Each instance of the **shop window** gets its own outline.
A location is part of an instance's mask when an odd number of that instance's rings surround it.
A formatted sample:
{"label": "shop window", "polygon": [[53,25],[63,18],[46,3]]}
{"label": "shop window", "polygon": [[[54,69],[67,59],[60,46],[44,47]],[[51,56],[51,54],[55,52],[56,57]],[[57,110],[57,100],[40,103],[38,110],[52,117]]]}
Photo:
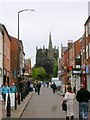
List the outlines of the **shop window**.
{"label": "shop window", "polygon": [[86,59],[88,59],[88,44],[86,47]]}

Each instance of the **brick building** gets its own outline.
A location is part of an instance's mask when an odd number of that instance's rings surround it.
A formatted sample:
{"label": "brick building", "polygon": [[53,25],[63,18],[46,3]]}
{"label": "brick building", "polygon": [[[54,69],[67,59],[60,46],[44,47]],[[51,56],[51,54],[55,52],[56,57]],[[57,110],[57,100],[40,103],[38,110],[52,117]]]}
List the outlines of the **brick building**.
{"label": "brick building", "polygon": [[[84,25],[85,29],[84,37],[83,42],[84,43],[86,44],[82,44],[82,54],[83,60],[82,65],[85,66],[85,75],[83,77],[83,81],[82,82],[84,83],[88,90],[90,90],[90,15]],[[83,50],[83,48],[84,48],[84,49]],[[84,51],[85,51],[85,52],[84,53]]]}
{"label": "brick building", "polygon": [[24,75],[27,77],[30,77],[31,75],[32,70],[31,69],[31,59],[25,59],[25,66],[24,64],[25,71]]}
{"label": "brick building", "polygon": [[0,25],[0,85],[4,84],[3,83],[3,34],[2,25]]}
{"label": "brick building", "polygon": [[[0,24],[0,29],[2,32],[0,33],[2,33],[1,37],[3,41],[1,45],[3,50],[3,59],[2,57],[3,61],[3,83],[4,85],[7,81],[8,85],[10,82],[10,44],[11,40],[9,35],[4,25]],[[3,37],[2,38],[2,36],[3,36]]]}
{"label": "brick building", "polygon": [[10,37],[11,39],[11,82],[15,82],[17,85],[18,86],[19,86],[20,80],[21,77],[22,79],[23,72],[22,71],[24,67],[24,63],[25,55],[23,47],[22,41],[19,40],[14,37]]}
{"label": "brick building", "polygon": [[18,58],[18,54],[19,56],[18,52],[18,48],[19,44],[18,46],[18,40],[16,38],[12,37],[10,37],[11,39],[11,52],[10,50],[11,54],[11,82],[13,82],[17,83],[17,78],[18,68],[18,63],[19,65],[18,61],[19,63]]}
{"label": "brick building", "polygon": [[[70,80],[72,86],[75,85],[76,89],[78,90],[80,86],[80,83],[83,83],[86,89],[87,88],[90,92],[90,16],[89,16],[84,25],[85,30],[83,36],[79,39],[77,40],[69,46],[68,45],[66,50],[62,52],[62,49],[61,47],[61,53],[62,53],[61,58],[61,63],[62,67],[60,68],[63,68],[61,72],[62,78],[63,79],[64,77],[64,82],[66,77],[67,77],[67,79],[70,74],[70,79],[68,79],[69,81],[71,78],[71,82]],[[67,66],[68,69],[69,67],[69,65],[71,69],[71,65],[72,67],[72,71],[67,71],[65,70]]]}

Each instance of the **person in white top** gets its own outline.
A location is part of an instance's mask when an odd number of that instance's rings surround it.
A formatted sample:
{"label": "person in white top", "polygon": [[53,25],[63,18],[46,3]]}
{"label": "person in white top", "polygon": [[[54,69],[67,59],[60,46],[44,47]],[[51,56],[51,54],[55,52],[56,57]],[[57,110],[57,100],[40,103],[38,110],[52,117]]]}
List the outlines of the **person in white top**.
{"label": "person in white top", "polygon": [[69,119],[71,116],[71,120],[75,119],[74,118],[74,106],[75,94],[76,93],[72,92],[72,87],[70,86],[67,87],[67,92],[65,94],[64,100],[65,98],[67,106],[66,116],[66,120],[70,120]]}

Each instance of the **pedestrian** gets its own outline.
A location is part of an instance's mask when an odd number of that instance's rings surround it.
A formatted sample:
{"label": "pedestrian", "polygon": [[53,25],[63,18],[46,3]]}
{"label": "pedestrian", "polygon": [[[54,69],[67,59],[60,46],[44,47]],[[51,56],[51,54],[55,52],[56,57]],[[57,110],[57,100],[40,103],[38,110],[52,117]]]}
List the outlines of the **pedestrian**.
{"label": "pedestrian", "polygon": [[77,93],[76,98],[79,103],[79,120],[83,120],[83,116],[84,114],[84,119],[87,120],[88,118],[88,102],[90,98],[90,92],[87,90],[85,88],[83,84],[81,84],[80,87],[80,89]]}
{"label": "pedestrian", "polygon": [[69,85],[67,88],[67,90],[64,97],[64,100],[66,100],[67,109],[66,114],[66,120],[69,120],[70,117],[71,119],[72,120],[74,119],[74,106],[75,98],[75,94],[72,90],[72,87]]}
{"label": "pedestrian", "polygon": [[12,83],[10,87],[10,96],[11,104],[11,108],[12,110],[15,106],[15,95],[17,91],[17,89],[15,85],[15,83]]}
{"label": "pedestrian", "polygon": [[49,82],[45,83],[47,84],[47,89],[49,86]]}
{"label": "pedestrian", "polygon": [[28,91],[30,86],[30,81],[28,81],[27,83]]}
{"label": "pedestrian", "polygon": [[6,85],[2,87],[2,91],[4,100],[5,105],[5,109],[6,111],[7,104],[8,94],[10,94],[10,89],[7,83],[4,84]]}
{"label": "pedestrian", "polygon": [[38,96],[40,94],[41,84],[38,80],[37,87]]}
{"label": "pedestrian", "polygon": [[3,84],[2,91],[2,93],[4,101],[5,103],[6,101],[6,94],[9,93],[10,93],[10,88],[9,88],[7,83],[6,82],[4,86]]}
{"label": "pedestrian", "polygon": [[37,85],[35,80],[34,84],[35,94],[37,91]]}
{"label": "pedestrian", "polygon": [[30,85],[30,91],[33,91],[34,86],[32,82]]}
{"label": "pedestrian", "polygon": [[76,95],[76,87],[74,85],[73,90],[73,91]]}
{"label": "pedestrian", "polygon": [[44,80],[43,85],[45,88],[46,86],[46,82]]}
{"label": "pedestrian", "polygon": [[53,91],[54,94],[57,88],[55,82],[53,82],[51,86],[51,87]]}

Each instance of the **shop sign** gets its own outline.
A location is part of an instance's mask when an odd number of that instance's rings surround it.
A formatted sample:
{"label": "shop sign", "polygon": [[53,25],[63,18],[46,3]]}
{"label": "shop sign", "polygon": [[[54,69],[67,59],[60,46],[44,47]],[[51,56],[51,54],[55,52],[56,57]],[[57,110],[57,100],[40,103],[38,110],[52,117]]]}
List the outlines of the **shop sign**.
{"label": "shop sign", "polygon": [[72,70],[73,68],[73,66],[68,66],[68,70]]}
{"label": "shop sign", "polygon": [[80,68],[73,68],[73,75],[80,75],[82,72]]}

